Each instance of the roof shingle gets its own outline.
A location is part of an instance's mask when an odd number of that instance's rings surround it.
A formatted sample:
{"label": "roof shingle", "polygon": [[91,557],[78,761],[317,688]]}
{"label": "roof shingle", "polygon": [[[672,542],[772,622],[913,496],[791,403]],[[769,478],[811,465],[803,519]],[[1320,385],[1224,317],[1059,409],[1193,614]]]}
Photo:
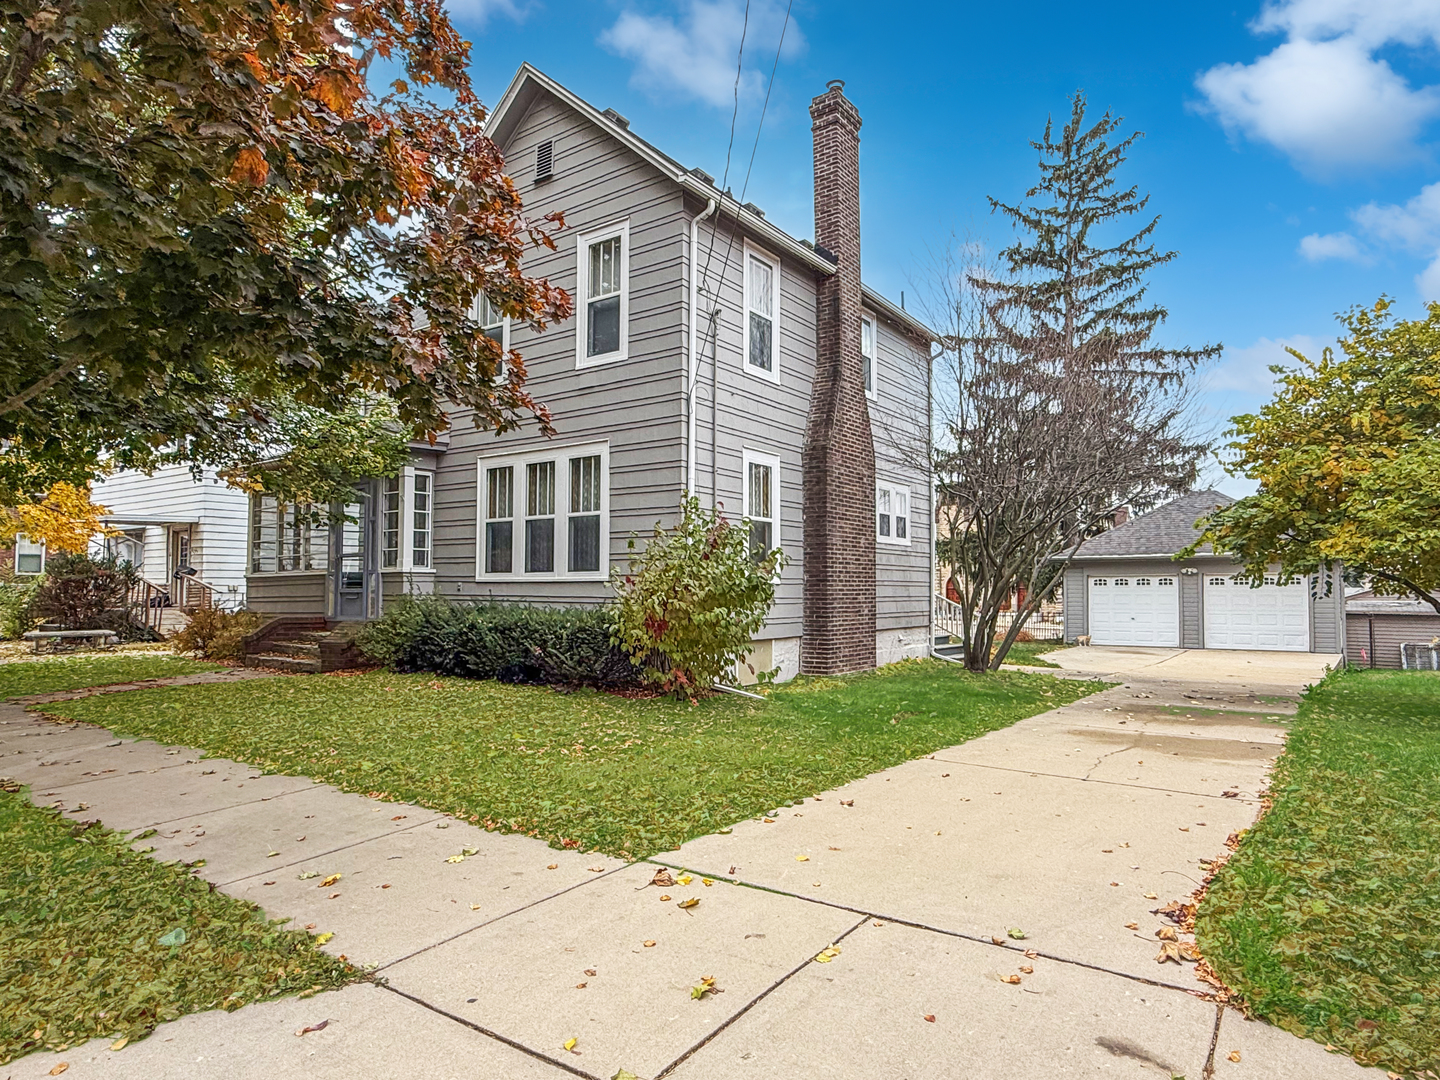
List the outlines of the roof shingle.
{"label": "roof shingle", "polygon": [[[1083,542],[1076,552],[1076,558],[1140,556],[1171,556],[1193,543],[1201,533],[1194,525],[1198,519],[1219,508],[1233,504],[1235,500],[1216,490],[1187,493],[1158,508]],[[1198,549],[1200,553],[1212,554],[1211,546],[1207,544]]]}

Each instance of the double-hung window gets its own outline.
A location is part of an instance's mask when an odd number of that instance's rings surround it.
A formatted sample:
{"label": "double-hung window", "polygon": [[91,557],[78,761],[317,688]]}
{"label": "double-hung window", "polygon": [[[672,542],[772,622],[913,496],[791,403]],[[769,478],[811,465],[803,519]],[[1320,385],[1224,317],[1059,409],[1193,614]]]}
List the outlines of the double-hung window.
{"label": "double-hung window", "polygon": [[749,450],[742,453],[743,483],[742,501],[749,532],[749,547],[752,558],[759,563],[777,546],[780,493],[780,464],[777,456]]}
{"label": "double-hung window", "polygon": [[861,342],[862,374],[865,393],[867,398],[874,399],[876,395],[877,373],[877,337],[875,320],[867,316],[862,316],[861,325]]}
{"label": "double-hung window", "polygon": [[609,570],[608,445],[601,443],[483,459],[479,462],[480,549],[477,553],[477,578],[573,578],[602,581]]}
{"label": "double-hung window", "polygon": [[879,482],[876,487],[876,538],[878,543],[909,546],[910,542],[910,488],[885,482]]}
{"label": "double-hung window", "polygon": [[400,476],[382,480],[380,509],[381,569],[426,570],[431,568],[431,551],[433,476],[431,472],[407,467]]}
{"label": "double-hung window", "polygon": [[15,573],[22,575],[37,575],[43,572],[45,563],[45,547],[43,542],[32,541],[26,534],[18,534],[14,540]]}
{"label": "double-hung window", "polygon": [[775,381],[779,379],[778,344],[779,268],[777,263],[748,248],[745,253],[744,291],[745,301],[745,370],[752,374]]}
{"label": "double-hung window", "polygon": [[628,222],[612,228],[582,236],[578,244],[579,338],[577,352],[577,366],[583,366],[624,359],[628,349],[628,259],[629,253]]}
{"label": "double-hung window", "polygon": [[493,341],[500,351],[501,360],[496,370],[498,376],[504,369],[504,359],[510,347],[509,339],[510,331],[509,319],[502,315],[485,294],[481,293],[476,299],[471,312],[471,316],[479,326],[483,335]]}

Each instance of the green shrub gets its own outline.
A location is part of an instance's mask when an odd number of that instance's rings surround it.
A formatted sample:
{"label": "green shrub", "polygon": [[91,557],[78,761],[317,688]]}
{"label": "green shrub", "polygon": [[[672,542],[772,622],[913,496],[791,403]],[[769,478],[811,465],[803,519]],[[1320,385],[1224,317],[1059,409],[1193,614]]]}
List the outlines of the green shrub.
{"label": "green shrub", "polygon": [[6,580],[0,579],[0,639],[16,639],[31,628],[34,620],[28,614],[29,604],[37,583],[34,579],[16,579]]}
{"label": "green shrub", "polygon": [[261,613],[248,611],[226,612],[210,609],[196,611],[186,626],[171,637],[170,642],[177,650],[192,653],[201,658],[209,660],[240,661],[244,659],[244,640],[247,635],[261,626],[268,618]]}
{"label": "green shrub", "polygon": [[114,631],[122,641],[158,640],[158,635],[135,616],[129,605],[129,591],[139,580],[138,572],[130,563],[110,558],[95,559],[85,554],[56,553],[47,560],[44,577],[40,578],[29,598],[24,617],[28,621],[58,624],[62,630],[107,629]]}
{"label": "green shrub", "polygon": [[383,617],[364,626],[357,635],[357,643],[366,657],[401,671],[423,671],[474,679],[596,685],[614,685],[635,681],[630,662],[612,646],[609,620],[603,608],[559,608],[514,604],[454,602],[441,597],[406,597],[388,607]]}
{"label": "green shrub", "polygon": [[[669,530],[658,527],[643,552],[631,557],[629,574],[611,573],[618,600],[613,612],[612,639],[644,673],[645,680],[680,694],[692,694],[728,676],[731,669],[749,653],[754,635],[762,628],[774,598],[774,582],[788,560],[780,549],[752,550],[752,530],[747,522],[732,523],[718,513],[702,509],[697,498],[684,500],[680,522]],[[629,546],[633,552],[637,542],[632,536]]]}

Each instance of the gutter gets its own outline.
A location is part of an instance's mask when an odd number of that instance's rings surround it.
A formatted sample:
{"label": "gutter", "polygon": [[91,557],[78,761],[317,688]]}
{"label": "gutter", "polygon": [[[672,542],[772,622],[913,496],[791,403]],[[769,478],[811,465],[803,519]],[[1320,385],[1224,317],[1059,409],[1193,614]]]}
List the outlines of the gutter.
{"label": "gutter", "polygon": [[711,216],[719,206],[716,198],[710,198],[704,211],[692,219],[690,234],[689,259],[690,263],[689,328],[687,356],[688,370],[686,389],[687,433],[687,467],[686,494],[694,497],[696,484],[696,395],[699,377],[699,361],[697,341],[698,331],[698,231],[700,222]]}

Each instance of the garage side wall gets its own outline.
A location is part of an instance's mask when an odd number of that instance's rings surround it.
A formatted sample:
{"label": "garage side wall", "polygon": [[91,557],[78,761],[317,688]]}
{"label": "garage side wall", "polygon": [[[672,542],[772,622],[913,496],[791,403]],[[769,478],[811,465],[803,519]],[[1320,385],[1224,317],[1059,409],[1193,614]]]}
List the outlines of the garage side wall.
{"label": "garage side wall", "polygon": [[1065,570],[1063,585],[1063,628],[1064,638],[1067,643],[1073,643],[1078,637],[1088,633],[1088,624],[1086,578],[1086,566],[1073,564]]}
{"label": "garage side wall", "polygon": [[1330,654],[1346,652],[1346,638],[1344,588],[1341,567],[1335,566],[1327,577],[1318,575],[1312,579],[1310,611],[1311,619],[1311,652]]}

